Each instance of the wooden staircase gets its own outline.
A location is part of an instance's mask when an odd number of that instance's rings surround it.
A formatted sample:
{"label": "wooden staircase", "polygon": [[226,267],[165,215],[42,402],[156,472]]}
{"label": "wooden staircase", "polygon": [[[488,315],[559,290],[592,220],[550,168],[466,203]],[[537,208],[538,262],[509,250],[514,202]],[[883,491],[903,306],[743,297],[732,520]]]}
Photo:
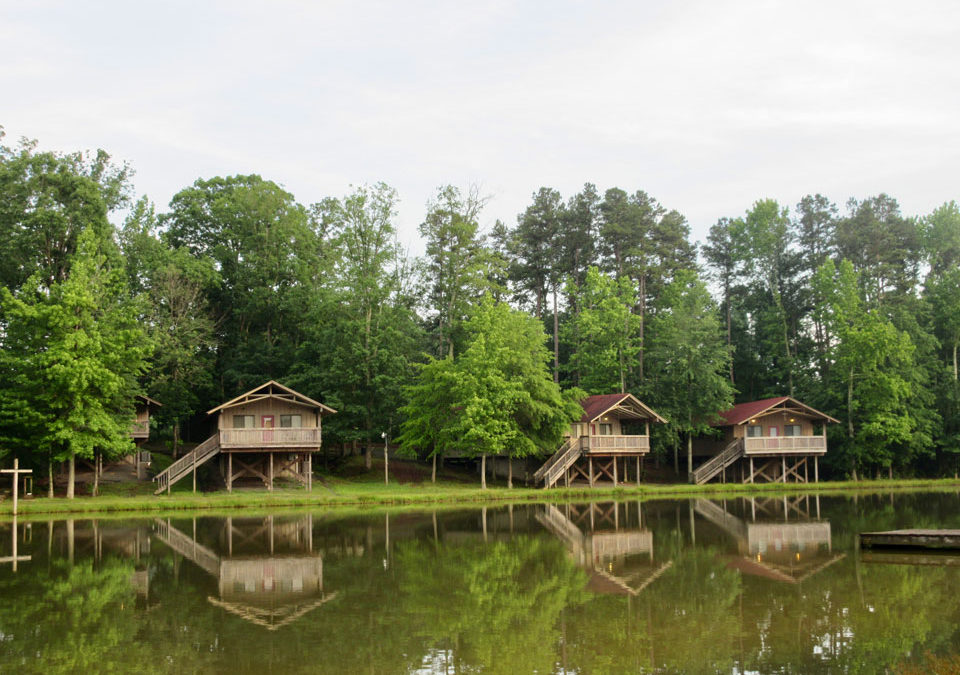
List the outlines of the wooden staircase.
{"label": "wooden staircase", "polygon": [[688,475],[689,482],[695,484],[702,484],[707,482],[729,466],[744,456],[744,444],[742,439],[734,439],[722,452],[698,467]]}
{"label": "wooden staircase", "polygon": [[220,452],[220,437],[218,431],[193,450],[177,460],[162,472],[156,475],[153,480],[158,486],[154,494],[160,494],[165,491],[169,492],[172,485],[193,472],[198,467],[205,463]]}
{"label": "wooden staircase", "polygon": [[570,438],[533,474],[535,482],[542,481],[545,488],[551,488],[580,457],[582,453],[579,439]]}

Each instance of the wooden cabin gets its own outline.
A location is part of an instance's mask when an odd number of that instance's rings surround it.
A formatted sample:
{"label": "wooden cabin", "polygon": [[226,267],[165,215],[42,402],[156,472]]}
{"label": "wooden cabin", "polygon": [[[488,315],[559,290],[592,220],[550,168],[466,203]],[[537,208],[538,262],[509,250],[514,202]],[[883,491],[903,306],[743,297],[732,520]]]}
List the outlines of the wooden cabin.
{"label": "wooden cabin", "polygon": [[551,487],[562,478],[567,486],[576,479],[585,479],[592,488],[599,481],[611,480],[614,485],[630,480],[641,481],[641,458],[650,452],[650,423],[666,423],[666,420],[630,393],[591,396],[580,402],[585,412],[579,420],[573,423],[562,446],[534,475],[535,480],[543,482],[545,487]]}
{"label": "wooden cabin", "polygon": [[232,490],[234,481],[245,478],[259,479],[272,491],[275,477],[287,477],[299,480],[309,487],[309,477],[312,473],[312,454],[320,450],[322,438],[322,415],[335,413],[333,409],[274,381],[270,381],[208,411],[208,415],[216,414],[222,470],[228,491]]}
{"label": "wooden cabin", "polygon": [[301,482],[308,490],[312,488],[312,454],[321,450],[322,434],[322,417],[337,412],[331,408],[272,380],[208,411],[208,415],[216,415],[216,433],[154,478],[158,484],[157,493],[168,491],[173,483],[192,473],[195,481],[196,468],[214,457],[219,457],[220,471],[229,492],[236,480],[255,479],[272,491],[275,478],[289,478]]}
{"label": "wooden cabin", "polygon": [[138,447],[144,444],[149,438],[150,420],[152,410],[163,406],[160,403],[145,395],[137,395],[135,402],[135,418],[131,428],[130,434],[135,443]]}
{"label": "wooden cabin", "polygon": [[714,425],[721,432],[720,436],[697,439],[694,444],[694,455],[708,458],[689,474],[692,483],[704,483],[716,477],[725,482],[729,478],[743,482],[806,482],[819,480],[818,458],[827,452],[826,425],[839,421],[791,397],[783,396],[739,404],[719,414],[721,421]]}

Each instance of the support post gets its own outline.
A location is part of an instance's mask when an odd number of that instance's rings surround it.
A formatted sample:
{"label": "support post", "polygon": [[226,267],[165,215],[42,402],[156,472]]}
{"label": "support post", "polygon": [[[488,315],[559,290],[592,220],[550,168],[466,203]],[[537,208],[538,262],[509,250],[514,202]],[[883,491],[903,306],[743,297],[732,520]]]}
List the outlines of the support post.
{"label": "support post", "polygon": [[312,480],[313,476],[312,463],[312,453],[307,453],[307,491],[312,493]]}
{"label": "support post", "polygon": [[814,456],[814,478],[815,482],[819,482],[818,473],[818,456]]}
{"label": "support post", "polygon": [[197,488],[197,456],[195,452],[193,452],[192,480],[193,482],[193,492],[195,495]]}
{"label": "support post", "polygon": [[594,486],[594,478],[593,461],[592,456],[588,456],[588,469],[589,483],[591,488],[595,487]]}
{"label": "support post", "polygon": [[636,465],[637,475],[636,480],[637,486],[641,486],[641,457],[638,455],[636,458]]}
{"label": "support post", "polygon": [[273,492],[274,484],[274,453],[270,451],[269,455],[268,476],[268,490]]}
{"label": "support post", "polygon": [[781,478],[781,482],[786,483],[786,464],[785,455],[781,456],[782,471]]}
{"label": "support post", "polygon": [[611,459],[613,459],[613,482],[615,488],[618,483],[618,476],[617,457],[615,456]]}
{"label": "support post", "polygon": [[227,489],[228,493],[232,491],[233,473],[232,466],[232,453],[227,453]]}
{"label": "support post", "polygon": [[754,466],[753,457],[749,457],[749,469],[750,473],[749,478],[749,483],[753,484],[754,480]]}

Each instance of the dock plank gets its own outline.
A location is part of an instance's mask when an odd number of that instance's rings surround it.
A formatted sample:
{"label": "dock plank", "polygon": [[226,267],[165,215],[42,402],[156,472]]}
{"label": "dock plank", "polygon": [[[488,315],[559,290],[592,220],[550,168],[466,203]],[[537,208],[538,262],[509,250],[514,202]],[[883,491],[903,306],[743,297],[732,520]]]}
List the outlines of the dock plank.
{"label": "dock plank", "polygon": [[954,529],[904,529],[900,530],[877,532],[865,532],[860,534],[860,543],[863,548],[902,548],[925,549],[960,549],[960,530]]}

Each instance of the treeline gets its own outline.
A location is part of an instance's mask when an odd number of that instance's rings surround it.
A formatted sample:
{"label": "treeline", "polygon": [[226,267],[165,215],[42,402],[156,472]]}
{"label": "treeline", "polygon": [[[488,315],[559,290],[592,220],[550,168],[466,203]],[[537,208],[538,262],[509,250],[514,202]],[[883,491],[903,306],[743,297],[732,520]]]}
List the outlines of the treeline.
{"label": "treeline", "polygon": [[655,452],[670,453],[710,426],[711,414],[739,401],[789,393],[838,418],[827,460],[837,475],[882,471],[931,474],[955,471],[960,451],[956,354],[960,336],[960,211],[952,201],[924,218],[906,218],[888,195],[850,201],[843,213],[821,195],[804,197],[793,211],[768,199],[756,202],[744,215],[720,219],[701,248],[691,241],[686,219],[641,191],[583,189],[569,197],[543,187],[516,220],[483,230],[485,198],[475,190],[443,185],[427,205],[419,230],[426,254],[416,259],[397,241],[395,191],[382,183],[303,205],[278,185],[255,175],[202,179],[178,192],[164,210],[133,196],[130,167],[113,164],[108,156],[39,152],[34,142],[0,146],[0,450],[42,467],[76,458],[127,452],[134,393],[143,392],[164,403],[156,416],[177,447],[184,432],[199,440],[207,409],[270,378],[279,380],[339,410],[325,422],[325,443],[369,443],[385,432],[421,457],[505,452],[517,456],[550,452],[576,409],[570,402],[585,393],[632,391],[672,422],[656,431]]}

